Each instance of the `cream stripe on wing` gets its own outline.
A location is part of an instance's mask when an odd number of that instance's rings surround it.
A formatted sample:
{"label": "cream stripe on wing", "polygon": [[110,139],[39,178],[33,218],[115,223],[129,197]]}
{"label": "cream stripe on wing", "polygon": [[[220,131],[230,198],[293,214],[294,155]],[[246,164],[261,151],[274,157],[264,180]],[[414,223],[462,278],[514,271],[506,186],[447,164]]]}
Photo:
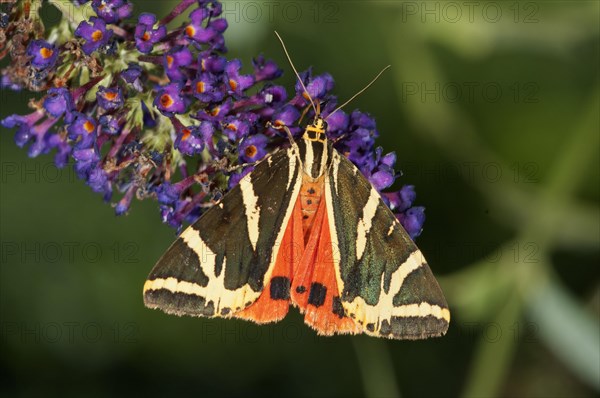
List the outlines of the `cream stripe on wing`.
{"label": "cream stripe on wing", "polygon": [[380,197],[379,193],[373,188],[371,188],[370,195],[366,203],[363,208],[363,215],[361,219],[360,218],[357,225],[356,258],[359,261],[362,257],[366,248],[367,236],[372,226],[372,221],[376,213],[378,205],[379,205]]}
{"label": "cream stripe on wing", "polygon": [[240,187],[242,195],[244,210],[247,220],[247,224],[249,239],[254,251],[255,251],[259,236],[259,229],[260,209],[258,206],[258,198],[254,191],[251,179],[248,175],[240,181]]}
{"label": "cream stripe on wing", "polygon": [[314,155],[312,146],[310,142],[306,142],[305,145],[305,157],[303,167],[304,165],[304,173],[305,173],[312,178],[312,167],[314,160]]}
{"label": "cream stripe on wing", "polygon": [[323,143],[323,149],[321,155],[321,162],[319,170],[319,176],[327,172],[326,165],[327,167],[327,162],[329,157],[328,146],[326,143]]}
{"label": "cream stripe on wing", "polygon": [[414,304],[402,305],[394,308],[392,312],[392,316],[403,317],[420,317],[433,316],[439,319],[443,319],[450,323],[450,313],[447,308],[443,308],[437,305],[432,305],[426,302],[422,302],[419,304]]}
{"label": "cream stripe on wing", "polygon": [[294,175],[297,158],[298,148],[296,144],[294,143],[287,153],[288,163],[288,178],[286,187],[286,191],[289,191]]}
{"label": "cream stripe on wing", "polygon": [[[386,293],[384,287],[385,283],[385,274],[382,274],[382,278],[380,284],[380,294],[378,303],[372,306],[366,303],[362,297],[356,296],[352,302],[343,302],[343,305],[349,315],[353,314],[356,321],[362,322],[363,325],[374,324],[375,331],[379,331],[382,319],[389,319],[393,316],[402,316],[400,313],[396,314],[393,304],[393,298],[400,290],[407,276],[411,273],[425,264],[424,258],[422,254],[419,250],[415,250],[398,268],[391,276],[390,285]],[[435,313],[426,315],[435,315]]]}
{"label": "cream stripe on wing", "polygon": [[[333,157],[332,164],[332,170],[331,174],[333,175],[333,183],[335,190],[336,195],[338,195],[338,176],[340,159],[340,155],[334,149],[332,156]],[[331,217],[330,220],[332,219]]]}
{"label": "cream stripe on wing", "polygon": [[[144,286],[144,293],[151,290],[165,289],[173,293],[181,293],[204,297],[207,303],[212,301],[215,307],[214,315],[220,315],[222,308],[229,308],[234,311],[237,308],[243,309],[247,301],[255,301],[261,292],[254,292],[247,284],[236,290],[230,290],[226,289],[224,280],[226,272],[223,270],[218,277],[215,274],[215,267],[216,255],[205,243],[201,238],[197,230],[189,226],[182,234],[181,237],[184,241],[196,254],[203,272],[208,278],[208,284],[204,286],[188,281],[180,281],[173,277],[165,278],[159,278],[152,280],[147,280]],[[224,262],[223,267],[227,266],[225,257]]]}

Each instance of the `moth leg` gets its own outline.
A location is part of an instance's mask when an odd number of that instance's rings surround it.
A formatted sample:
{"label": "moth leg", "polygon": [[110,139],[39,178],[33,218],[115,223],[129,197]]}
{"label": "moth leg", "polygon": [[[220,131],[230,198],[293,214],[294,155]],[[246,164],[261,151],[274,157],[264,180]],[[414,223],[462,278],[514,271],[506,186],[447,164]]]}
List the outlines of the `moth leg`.
{"label": "moth leg", "polygon": [[285,125],[276,125],[269,121],[268,121],[266,125],[268,127],[270,127],[277,130],[284,130],[286,133],[291,144],[293,145],[295,142],[295,141],[291,132],[287,126]]}
{"label": "moth leg", "polygon": [[257,161],[255,162],[245,163],[232,166],[226,169],[227,172],[232,172],[236,170],[251,166],[254,166],[260,162],[261,161]]}

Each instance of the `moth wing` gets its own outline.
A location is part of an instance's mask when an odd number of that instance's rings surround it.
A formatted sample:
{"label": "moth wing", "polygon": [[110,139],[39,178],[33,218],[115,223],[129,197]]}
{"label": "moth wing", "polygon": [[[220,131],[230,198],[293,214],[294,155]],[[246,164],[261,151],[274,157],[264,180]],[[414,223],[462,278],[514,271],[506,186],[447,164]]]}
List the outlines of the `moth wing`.
{"label": "moth wing", "polygon": [[332,246],[335,250],[334,263],[340,295],[345,314],[363,327],[364,332],[371,335],[400,339],[421,339],[445,334],[449,325],[450,315],[445,298],[424,257],[391,211],[385,204],[378,193],[356,167],[345,157],[334,151],[325,191]]}
{"label": "moth wing", "polygon": [[227,193],[220,202],[211,208],[183,232],[159,260],[150,273],[143,290],[144,304],[150,308],[158,308],[167,313],[180,315],[229,317],[251,305],[260,295],[266,282],[270,280],[278,250],[300,188],[301,180],[297,175],[300,171],[295,146],[287,150],[281,150],[260,162],[253,171],[241,180],[240,184]]}

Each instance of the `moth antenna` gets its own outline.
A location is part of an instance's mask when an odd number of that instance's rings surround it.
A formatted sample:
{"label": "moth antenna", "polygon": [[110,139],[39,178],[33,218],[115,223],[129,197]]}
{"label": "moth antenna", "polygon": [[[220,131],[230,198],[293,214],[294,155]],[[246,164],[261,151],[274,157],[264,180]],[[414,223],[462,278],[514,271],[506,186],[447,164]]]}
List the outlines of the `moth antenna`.
{"label": "moth antenna", "polygon": [[345,106],[365,91],[382,75],[384,71],[391,67],[391,65],[389,65],[385,67],[372,79],[373,80],[369,83],[362,89],[355,94],[349,99],[344,103],[338,107],[325,118],[326,121],[329,117],[330,117],[336,112]]}
{"label": "moth antenna", "polygon": [[283,40],[276,30],[274,32],[281,43],[282,46],[285,54],[292,68],[309,100],[314,111],[315,111],[315,115],[319,115],[319,114],[313,100],[308,92],[293,63],[285,45]]}

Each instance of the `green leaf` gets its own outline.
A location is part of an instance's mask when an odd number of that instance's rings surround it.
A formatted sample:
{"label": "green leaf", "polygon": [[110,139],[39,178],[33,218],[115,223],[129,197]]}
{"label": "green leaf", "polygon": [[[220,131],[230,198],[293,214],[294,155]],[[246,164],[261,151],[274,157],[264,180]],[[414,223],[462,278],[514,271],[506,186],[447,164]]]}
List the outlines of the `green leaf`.
{"label": "green leaf", "polygon": [[583,381],[600,392],[600,333],[599,320],[586,310],[566,291],[555,281],[550,279],[548,283],[544,283],[530,295],[527,304],[527,309],[531,319],[537,324],[539,333],[552,351]]}

